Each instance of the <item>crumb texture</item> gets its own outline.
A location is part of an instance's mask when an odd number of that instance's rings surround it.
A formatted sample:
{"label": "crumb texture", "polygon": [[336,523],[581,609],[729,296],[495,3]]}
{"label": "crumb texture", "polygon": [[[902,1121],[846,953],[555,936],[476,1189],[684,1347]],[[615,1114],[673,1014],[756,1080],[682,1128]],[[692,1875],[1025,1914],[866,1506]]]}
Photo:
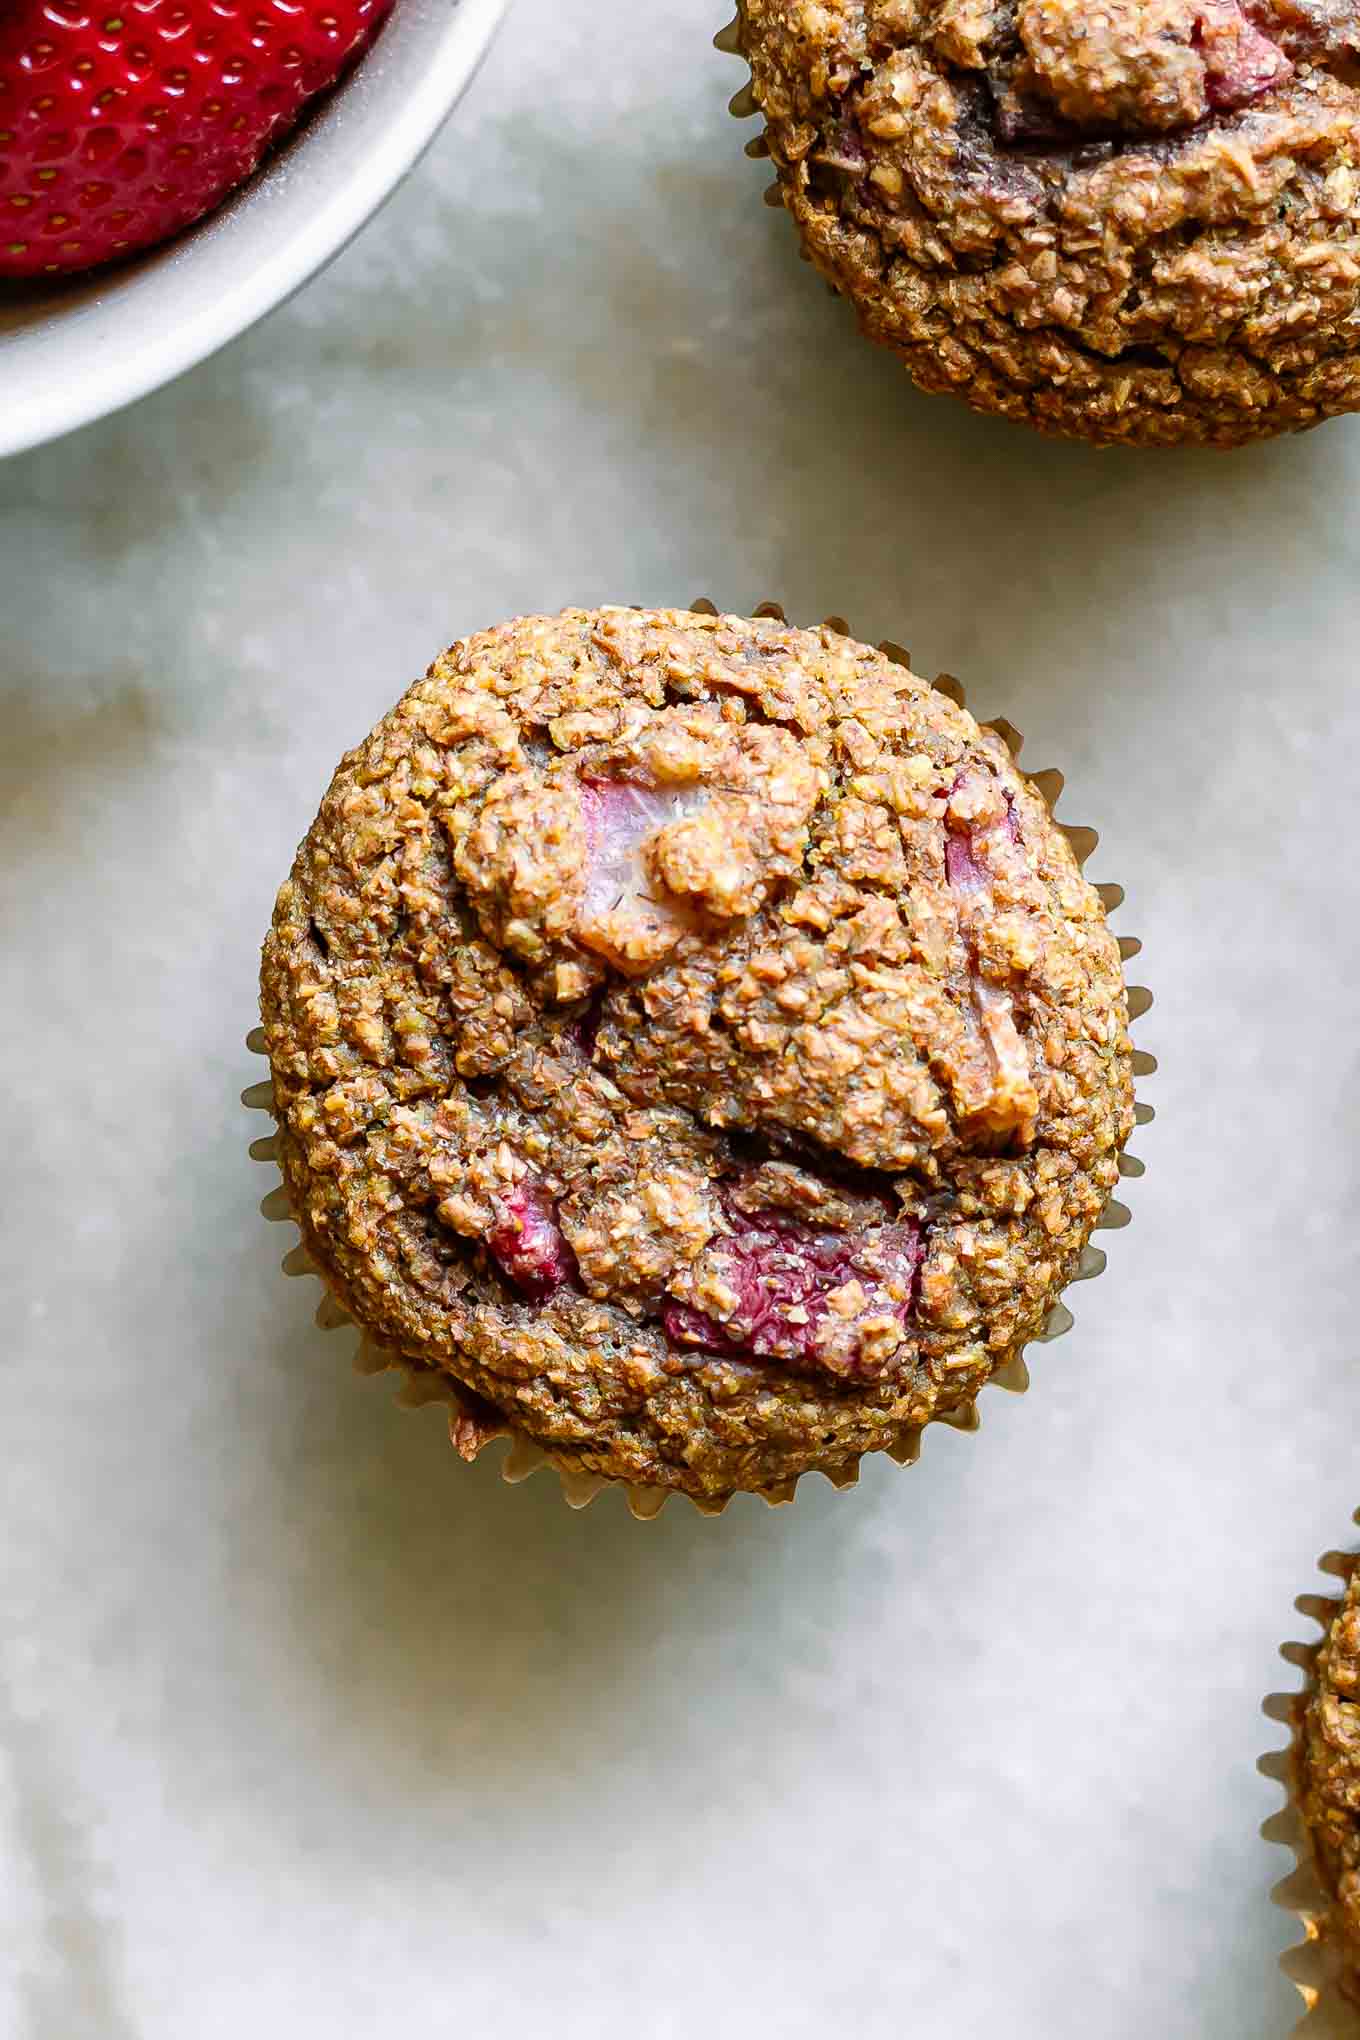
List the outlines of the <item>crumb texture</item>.
{"label": "crumb texture", "polygon": [[740,0],[740,31],[783,198],[815,263],[854,304],[865,332],[900,353],[918,384],[1050,431],[1106,443],[1238,445],[1360,407],[1360,216],[1355,165],[1360,114],[1360,5],[1343,0]]}
{"label": "crumb texture", "polygon": [[705,1496],[776,1486],[812,1466],[839,1473],[867,1450],[898,1447],[929,1418],[966,1409],[990,1375],[1040,1329],[1105,1204],[1132,1121],[1130,1040],[1118,948],[1066,839],[999,739],[897,662],[833,631],[681,612],[602,611],[520,619],[453,645],[339,769],[279,897],[262,964],[262,1005],[286,1184],[309,1246],[354,1317],[381,1342],[456,1379],[567,1465]]}

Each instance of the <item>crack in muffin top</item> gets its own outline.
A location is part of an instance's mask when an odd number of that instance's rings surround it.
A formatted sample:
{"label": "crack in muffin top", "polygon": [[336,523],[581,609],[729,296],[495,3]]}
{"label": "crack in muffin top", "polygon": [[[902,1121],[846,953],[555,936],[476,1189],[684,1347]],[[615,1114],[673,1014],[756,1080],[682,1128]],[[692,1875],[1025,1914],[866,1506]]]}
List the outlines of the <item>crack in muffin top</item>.
{"label": "crack in muffin top", "polygon": [[262,999],[286,1182],[309,1245],[358,1321],[382,1341],[454,1377],[572,1464],[708,1494],[777,1482],[813,1463],[833,1468],[970,1399],[991,1371],[1038,1330],[1111,1190],[1133,1115],[1127,1013],[1117,947],[1066,840],[998,737],[898,663],[825,627],[621,609],[524,618],[455,644],[340,768],[279,899],[263,959]]}
{"label": "crack in muffin top", "polygon": [[1331,1926],[1345,1965],[1345,1988],[1360,2003],[1360,1569],[1357,1565],[1316,1657],[1313,1685],[1304,1703],[1300,1760],[1301,1810],[1312,1839],[1318,1871],[1335,1908]]}
{"label": "crack in muffin top", "polygon": [[767,0],[739,0],[740,33],[784,199],[815,262],[854,303],[866,332],[902,354],[919,384],[1042,428],[1108,442],[1237,444],[1360,406],[1360,184],[1360,4],[1355,0]]}

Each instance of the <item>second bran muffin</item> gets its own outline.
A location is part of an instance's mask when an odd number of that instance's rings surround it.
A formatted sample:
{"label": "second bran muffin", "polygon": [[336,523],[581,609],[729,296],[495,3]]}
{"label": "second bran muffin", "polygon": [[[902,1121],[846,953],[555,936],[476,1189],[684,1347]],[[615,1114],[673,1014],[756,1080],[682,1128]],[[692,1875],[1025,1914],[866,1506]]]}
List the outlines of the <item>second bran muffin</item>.
{"label": "second bran muffin", "polygon": [[865,1451],[898,1447],[930,1418],[967,1411],[985,1381],[1037,1334],[1106,1204],[1134,1118],[1128,1016],[1118,948],[1067,840],[998,737],[894,660],[834,631],[692,613],[608,610],[519,619],[453,645],[340,767],[279,897],[262,964],[262,1008],[285,1183],[307,1247],[352,1317],[386,1347],[458,1379],[491,1430],[508,1421],[569,1468],[713,1499],[743,1488],[769,1492],[811,1467],[844,1475]]}
{"label": "second bran muffin", "polygon": [[918,384],[1047,430],[1108,443],[1236,445],[1360,406],[1360,7],[1352,0],[771,0],[740,0],[738,31],[784,199],[813,261],[854,304],[866,332],[901,353]]}

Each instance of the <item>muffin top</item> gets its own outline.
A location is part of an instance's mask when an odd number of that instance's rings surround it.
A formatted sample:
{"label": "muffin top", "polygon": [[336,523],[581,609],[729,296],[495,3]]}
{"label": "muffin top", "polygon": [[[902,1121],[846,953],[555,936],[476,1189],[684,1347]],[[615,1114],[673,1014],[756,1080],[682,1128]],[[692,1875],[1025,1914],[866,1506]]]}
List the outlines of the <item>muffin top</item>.
{"label": "muffin top", "polygon": [[1300,1808],[1312,1840],[1318,1870],[1336,1909],[1330,1925],[1351,1994],[1360,1999],[1360,1568],[1358,1564],[1317,1655],[1313,1683],[1304,1704],[1300,1742]]}
{"label": "muffin top", "polygon": [[455,644],[340,767],[279,897],[263,956],[262,1003],[285,1179],[307,1243],[350,1311],[380,1342],[452,1375],[568,1465],[705,1496],[776,1487],[814,1464],[832,1473],[971,1402],[986,1378],[1038,1330],[1104,1206],[1132,1120],[1130,1044],[1118,948],[1067,840],[998,737],[893,659],[835,632],[693,613],[606,610],[520,619]]}
{"label": "muffin top", "polygon": [[1360,7],[1355,0],[928,0],[740,0],[739,30],[785,198],[815,261],[855,302],[866,330],[904,354],[918,383],[1050,430],[1105,441],[1238,443],[1360,406],[1357,120],[1360,116]]}

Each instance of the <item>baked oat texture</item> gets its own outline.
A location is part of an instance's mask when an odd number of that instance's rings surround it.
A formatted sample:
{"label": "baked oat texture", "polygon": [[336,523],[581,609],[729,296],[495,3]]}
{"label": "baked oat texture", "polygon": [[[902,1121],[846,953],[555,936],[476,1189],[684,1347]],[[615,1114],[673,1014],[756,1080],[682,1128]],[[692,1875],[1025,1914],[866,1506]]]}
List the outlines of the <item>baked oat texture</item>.
{"label": "baked oat texture", "polygon": [[919,386],[1057,433],[1108,443],[1239,445],[1360,407],[1360,182],[1356,169],[1360,90],[1360,0],[740,0],[737,30],[786,206],[819,270],[854,303],[864,332],[901,354]]}
{"label": "baked oat texture", "polygon": [[771,1493],[812,1466],[843,1477],[867,1450],[904,1448],[929,1418],[967,1413],[983,1383],[1040,1330],[1107,1200],[1133,1114],[1128,1016],[1118,948],[1069,844],[997,735],[892,659],[834,631],[695,613],[609,610],[523,618],[456,643],[340,766],[279,898],[262,962],[262,1008],[285,1182],[307,1246],[346,1308],[376,1340],[470,1390],[470,1437],[508,1422],[569,1469],[716,1498],[741,1488]]}
{"label": "baked oat texture", "polygon": [[1313,1850],[1315,1866],[1330,1902],[1330,1913],[1320,1924],[1336,1958],[1339,1987],[1360,2006],[1360,1563],[1357,1559],[1343,1599],[1317,1653],[1312,1681],[1302,1698],[1297,1748],[1297,1799]]}

